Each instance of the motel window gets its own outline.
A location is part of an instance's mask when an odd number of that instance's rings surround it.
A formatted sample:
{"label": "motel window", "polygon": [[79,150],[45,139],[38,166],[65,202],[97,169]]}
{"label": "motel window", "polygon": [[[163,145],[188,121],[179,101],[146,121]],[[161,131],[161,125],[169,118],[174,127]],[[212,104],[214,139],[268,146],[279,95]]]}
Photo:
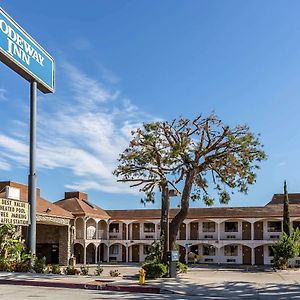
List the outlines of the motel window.
{"label": "motel window", "polygon": [[211,245],[203,245],[203,256],[215,256],[215,254],[216,248]]}
{"label": "motel window", "polygon": [[238,232],[238,222],[225,222],[225,232]]}
{"label": "motel window", "polygon": [[224,255],[227,256],[238,256],[238,246],[236,245],[228,245],[224,247]]}
{"label": "motel window", "polygon": [[203,230],[201,231],[206,232],[215,232],[215,222],[203,222]]}
{"label": "motel window", "polygon": [[272,246],[268,246],[268,256],[273,257],[274,255],[274,251]]}
{"label": "motel window", "polygon": [[109,225],[109,232],[118,233],[119,231],[119,224],[117,223],[113,223]]}
{"label": "motel window", "polygon": [[150,251],[150,246],[148,245],[144,245],[143,248],[143,254],[145,255],[149,255]]}
{"label": "motel window", "polygon": [[155,224],[151,223],[144,223],[144,232],[148,233],[151,232],[155,232]]}
{"label": "motel window", "polygon": [[295,231],[297,227],[298,228],[300,229],[300,221],[293,221],[293,228]]}
{"label": "motel window", "polygon": [[109,250],[109,254],[112,255],[118,255],[119,253],[119,245],[114,245],[110,246]]}
{"label": "motel window", "polygon": [[282,231],[281,226],[281,221],[270,221],[266,224],[268,224],[268,232],[280,232]]}

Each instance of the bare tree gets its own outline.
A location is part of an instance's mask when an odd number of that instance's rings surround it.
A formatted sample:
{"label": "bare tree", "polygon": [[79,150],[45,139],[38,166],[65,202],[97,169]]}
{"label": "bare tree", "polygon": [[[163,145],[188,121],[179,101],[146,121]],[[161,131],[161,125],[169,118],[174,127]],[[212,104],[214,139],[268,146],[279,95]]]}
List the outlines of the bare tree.
{"label": "bare tree", "polygon": [[118,166],[114,172],[121,182],[130,182],[132,187],[138,187],[146,196],[144,202],[154,202],[157,189],[161,192],[162,205],[161,224],[161,234],[167,237],[167,218],[170,205],[170,190],[181,196],[178,212],[172,220],[169,227],[169,237],[165,239],[165,252],[169,243],[171,249],[176,249],[176,238],[180,225],[187,216],[189,208],[190,201],[202,199],[206,205],[213,205],[215,196],[219,198],[220,203],[225,204],[229,202],[231,194],[235,192],[247,193],[249,185],[254,184],[259,162],[267,158],[258,136],[252,133],[247,125],[238,125],[232,128],[225,124],[215,115],[204,117],[200,116],[192,120],[182,118],[169,122],[156,122],[143,124],[143,127],[132,132],[133,138],[128,147],[120,156]]}

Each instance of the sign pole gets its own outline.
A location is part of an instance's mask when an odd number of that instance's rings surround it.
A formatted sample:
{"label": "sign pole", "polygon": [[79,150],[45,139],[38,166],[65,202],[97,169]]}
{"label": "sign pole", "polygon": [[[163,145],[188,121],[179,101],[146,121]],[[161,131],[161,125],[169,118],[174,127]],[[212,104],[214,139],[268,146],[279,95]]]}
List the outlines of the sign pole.
{"label": "sign pole", "polygon": [[36,173],[36,127],[37,105],[37,82],[33,80],[30,84],[30,144],[29,167],[28,190],[28,199],[30,206],[30,212],[29,239],[29,250],[32,255],[36,256],[36,207],[37,203],[36,194],[36,178],[37,180]]}

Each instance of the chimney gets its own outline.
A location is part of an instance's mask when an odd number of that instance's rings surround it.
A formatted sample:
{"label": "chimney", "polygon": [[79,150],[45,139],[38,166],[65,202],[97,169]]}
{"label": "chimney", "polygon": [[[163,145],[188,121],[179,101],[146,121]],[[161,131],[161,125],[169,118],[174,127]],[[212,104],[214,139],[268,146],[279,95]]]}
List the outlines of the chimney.
{"label": "chimney", "polygon": [[7,199],[20,200],[20,189],[18,188],[13,187],[9,186],[6,186],[5,189],[5,194]]}
{"label": "chimney", "polygon": [[72,191],[74,192],[65,192],[65,199],[74,198],[78,198],[79,200],[83,200],[88,201],[88,195],[86,193],[77,191]]}

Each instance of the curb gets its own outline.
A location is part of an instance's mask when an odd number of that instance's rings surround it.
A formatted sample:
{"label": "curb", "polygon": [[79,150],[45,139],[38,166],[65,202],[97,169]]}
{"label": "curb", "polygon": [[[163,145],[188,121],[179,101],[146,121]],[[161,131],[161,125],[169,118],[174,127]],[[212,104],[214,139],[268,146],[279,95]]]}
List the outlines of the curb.
{"label": "curb", "polygon": [[34,286],[45,287],[62,288],[77,289],[98,290],[113,291],[126,292],[145,293],[160,294],[161,292],[159,287],[144,286],[126,285],[119,285],[105,284],[99,285],[95,284],[73,283],[62,282],[40,281],[17,280],[5,279],[0,279],[0,285],[11,285]]}

